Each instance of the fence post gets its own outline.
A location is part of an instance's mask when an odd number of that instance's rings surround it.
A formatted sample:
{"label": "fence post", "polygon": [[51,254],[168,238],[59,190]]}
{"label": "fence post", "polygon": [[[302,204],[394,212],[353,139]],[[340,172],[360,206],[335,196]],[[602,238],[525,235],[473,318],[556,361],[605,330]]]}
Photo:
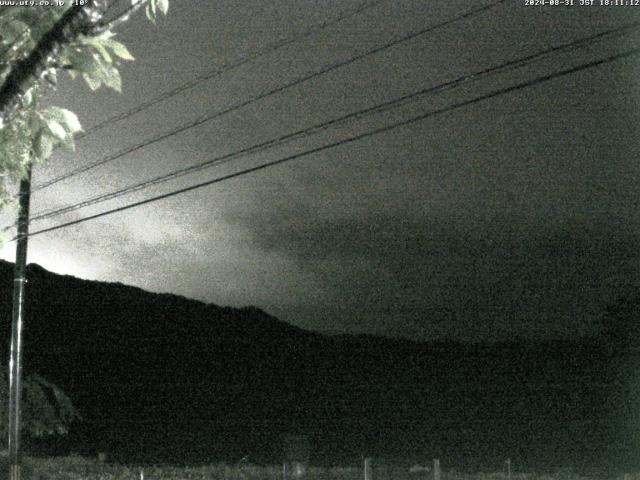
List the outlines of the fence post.
{"label": "fence post", "polygon": [[507,480],[511,480],[511,461],[512,460],[508,459],[506,461],[507,476]]}
{"label": "fence post", "polygon": [[433,480],[441,480],[441,476],[440,463],[439,459],[434,459],[433,462]]}
{"label": "fence post", "polygon": [[373,459],[370,457],[366,457],[364,460],[364,480],[373,480],[373,466],[372,468]]}

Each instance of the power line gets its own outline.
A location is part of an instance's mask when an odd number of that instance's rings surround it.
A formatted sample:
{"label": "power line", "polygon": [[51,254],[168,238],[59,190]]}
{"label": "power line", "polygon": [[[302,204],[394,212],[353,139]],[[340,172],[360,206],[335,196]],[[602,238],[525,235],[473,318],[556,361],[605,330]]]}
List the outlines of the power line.
{"label": "power line", "polygon": [[470,10],[458,16],[440,23],[409,34],[363,53],[357,54],[346,60],[326,66],[321,69],[305,75],[283,85],[231,106],[223,110],[208,115],[165,133],[156,136],[152,138],[87,165],[77,168],[65,174],[33,187],[32,191],[40,190],[87,171],[115,160],[160,141],[169,138],[256,102],[323,75],[367,57],[378,53],[440,28],[450,25],[488,10],[506,1],[507,0],[498,0],[486,5]]}
{"label": "power line", "polygon": [[[596,60],[530,80],[483,95],[445,107],[415,116],[408,119],[345,139],[291,155],[269,162],[210,180],[179,189],[146,199],[89,216],[46,228],[30,233],[30,237],[64,228],[98,218],[164,199],[261,170],[340,146],[348,144],[424,120],[431,117],[508,93],[542,83],[557,78],[635,55],[640,54],[640,48],[635,48],[602,59]],[[15,237],[9,241],[16,241]]]}
{"label": "power line", "polygon": [[[471,81],[477,81],[485,77],[524,66],[539,60],[552,54],[562,53],[567,50],[578,48],[595,41],[614,35],[618,35],[636,29],[640,26],[640,22],[636,22],[599,33],[561,45],[552,47],[525,57],[505,62],[499,65],[466,75],[445,83],[423,89],[380,104],[327,121],[230,153],[188,167],[182,168],[124,188],[89,198],[82,201],[61,207],[40,212],[31,217],[30,222],[46,219],[120,197],[146,188],[218,165],[296,139],[305,137],[346,121],[385,111],[396,106],[407,103],[415,98],[429,94],[437,94]],[[4,232],[12,227],[4,227]]]}
{"label": "power line", "polygon": [[236,69],[250,62],[317,33],[344,20],[376,6],[385,0],[378,0],[368,4],[364,3],[355,9],[344,12],[333,20],[329,20],[307,30],[301,34],[289,37],[272,43],[262,49],[242,57],[234,62],[208,72],[178,86],[173,89],[156,96],[148,101],[121,113],[104,120],[90,127],[82,133],[76,136],[76,140],[81,140],[92,133],[101,129],[109,124],[119,122],[151,107],[167,99],[175,96],[200,84]]}

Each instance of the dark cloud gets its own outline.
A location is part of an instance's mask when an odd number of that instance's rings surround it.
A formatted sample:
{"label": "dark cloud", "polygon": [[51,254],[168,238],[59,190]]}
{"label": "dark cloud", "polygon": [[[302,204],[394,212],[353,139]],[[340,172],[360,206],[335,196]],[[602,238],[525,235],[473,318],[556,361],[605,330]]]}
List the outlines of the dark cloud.
{"label": "dark cloud", "polygon": [[[601,310],[613,292],[638,281],[640,108],[640,70],[635,56],[513,92],[247,176],[32,240],[30,259],[56,271],[102,280],[120,281],[156,291],[172,292],[220,304],[256,305],[292,323],[317,330],[370,332],[428,338],[447,336],[467,339],[508,338],[513,335],[570,336],[595,332]],[[640,11],[630,8],[526,8],[522,2],[505,2],[488,13],[456,23],[250,105],[35,195],[33,211],[85,198],[289,133],[411,92],[630,22]],[[232,0],[206,4],[192,1],[177,8],[155,29],[137,17],[120,35],[138,59],[123,68],[125,94],[93,93],[76,83],[61,84],[54,102],[75,110],[89,126],[255,51],[354,7],[360,2],[278,0],[271,3]],[[442,0],[425,9],[423,1],[383,2],[362,14],[158,104],[145,113],[113,124],[80,143],[77,157],[58,156],[35,172],[37,180],[45,179],[274,88],[320,68],[468,10],[470,2]],[[639,42],[636,34],[600,42],[488,78],[482,78],[455,89],[276,148],[74,214],[85,215],[318,146],[473,98],[522,81],[610,55]]]}
{"label": "dark cloud", "polygon": [[[283,223],[281,218],[258,216],[243,219],[252,247],[267,254],[275,253],[289,257],[302,269],[310,271],[331,294],[332,302],[311,312],[297,304],[298,313],[316,318],[337,317],[348,330],[360,328],[365,323],[378,332],[410,332],[418,330],[420,335],[505,338],[517,334],[547,336],[596,333],[599,314],[618,288],[640,281],[637,258],[638,233],[620,219],[575,218],[560,225],[522,224],[514,217],[497,217],[480,228],[444,218],[410,222],[406,217],[373,215],[367,218],[317,222],[301,211],[297,220]],[[300,318],[302,322],[315,323],[310,319]]]}

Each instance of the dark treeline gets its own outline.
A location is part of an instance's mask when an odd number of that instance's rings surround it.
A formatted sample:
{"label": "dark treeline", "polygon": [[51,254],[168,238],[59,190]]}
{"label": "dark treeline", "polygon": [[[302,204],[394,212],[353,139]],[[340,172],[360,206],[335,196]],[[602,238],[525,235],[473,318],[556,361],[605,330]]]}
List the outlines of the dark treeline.
{"label": "dark treeline", "polygon": [[[517,341],[498,344],[422,343],[369,336],[324,336],[290,326],[255,308],[234,309],[205,304],[177,296],[153,294],[125,285],[93,282],[52,274],[35,265],[29,267],[24,359],[26,371],[37,372],[65,389],[84,417],[64,439],[30,445],[37,452],[94,454],[104,450],[122,462],[155,462],[194,463],[217,461],[236,462],[247,455],[252,462],[273,463],[282,458],[281,439],[287,433],[307,434],[312,445],[311,462],[320,465],[358,464],[362,455],[376,456],[390,462],[415,462],[439,457],[450,466],[471,470],[497,470],[510,457],[515,468],[540,471],[568,467],[578,470],[634,468],[640,445],[640,364],[632,339],[634,303],[628,299],[611,306],[603,319],[603,334],[598,338],[542,342]],[[0,263],[0,289],[5,349],[8,345],[13,265]]]}

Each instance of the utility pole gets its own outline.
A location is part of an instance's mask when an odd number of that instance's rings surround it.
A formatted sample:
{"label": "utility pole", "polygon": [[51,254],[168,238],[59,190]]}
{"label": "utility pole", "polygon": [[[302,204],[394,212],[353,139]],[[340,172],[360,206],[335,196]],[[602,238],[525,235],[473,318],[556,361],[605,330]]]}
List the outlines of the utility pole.
{"label": "utility pole", "polygon": [[29,215],[29,208],[31,188],[31,164],[29,164],[26,176],[20,182],[16,256],[15,263],[13,291],[13,301],[11,339],[9,367],[9,420],[8,437],[9,459],[9,480],[21,480],[21,463],[20,440],[21,414],[22,368],[22,336],[24,309],[24,300],[26,277],[26,268]]}

